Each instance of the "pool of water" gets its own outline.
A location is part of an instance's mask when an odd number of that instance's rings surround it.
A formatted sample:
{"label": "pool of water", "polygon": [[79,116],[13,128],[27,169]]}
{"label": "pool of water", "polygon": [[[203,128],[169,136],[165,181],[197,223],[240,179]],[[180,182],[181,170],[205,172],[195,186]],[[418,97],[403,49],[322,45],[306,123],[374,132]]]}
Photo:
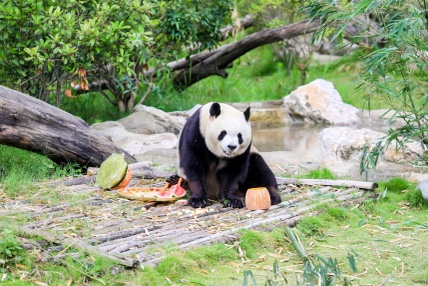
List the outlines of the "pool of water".
{"label": "pool of water", "polygon": [[[290,125],[290,126],[266,129],[253,129],[253,145],[261,152],[284,151],[293,151],[299,153],[304,153],[313,148],[316,144],[319,133],[325,128],[331,126],[314,125],[316,126],[296,125]],[[389,126],[382,124],[372,124],[370,125],[365,124],[351,127],[356,129],[365,128],[369,128],[375,131],[387,133]]]}

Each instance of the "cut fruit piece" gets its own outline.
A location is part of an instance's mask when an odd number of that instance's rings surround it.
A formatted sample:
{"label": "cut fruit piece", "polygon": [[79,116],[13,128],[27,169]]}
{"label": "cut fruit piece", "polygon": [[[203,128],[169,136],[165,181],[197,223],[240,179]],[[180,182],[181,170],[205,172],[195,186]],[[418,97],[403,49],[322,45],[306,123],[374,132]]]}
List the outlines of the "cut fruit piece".
{"label": "cut fruit piece", "polygon": [[113,188],[112,189],[112,190],[116,190],[127,187],[129,184],[131,180],[132,176],[132,172],[129,166],[128,166],[126,175],[125,176],[121,182],[118,185]]}
{"label": "cut fruit piece", "polygon": [[168,188],[170,184],[167,182],[162,190],[158,190],[156,193],[157,196],[160,197],[164,198],[168,198],[172,197],[172,193]]}
{"label": "cut fruit piece", "polygon": [[185,195],[186,194],[186,190],[180,186],[179,185],[175,185],[171,187],[170,190],[173,195],[180,197]]}
{"label": "cut fruit piece", "polygon": [[101,165],[96,178],[96,182],[98,186],[104,189],[109,189],[115,187],[121,183],[125,177],[128,169],[128,166],[122,154],[113,154],[107,158]]}
{"label": "cut fruit piece", "polygon": [[143,187],[145,188],[133,187],[129,187],[127,188],[121,189],[117,191],[119,196],[129,199],[136,200],[148,201],[163,202],[170,202],[178,200],[180,197],[173,196],[167,197],[161,197],[158,195],[160,191],[161,190],[152,190],[155,188],[151,188]]}
{"label": "cut fruit piece", "polygon": [[170,192],[174,195],[178,197],[184,196],[186,194],[186,190],[185,189],[181,187],[181,184],[183,179],[181,178],[179,178],[179,180],[177,184],[172,186],[170,189]]}
{"label": "cut fruit piece", "polygon": [[263,187],[259,187],[255,188],[252,188],[248,189],[245,197],[245,201],[247,210],[262,210],[269,209],[271,205],[271,201],[269,192],[268,192],[267,188]]}

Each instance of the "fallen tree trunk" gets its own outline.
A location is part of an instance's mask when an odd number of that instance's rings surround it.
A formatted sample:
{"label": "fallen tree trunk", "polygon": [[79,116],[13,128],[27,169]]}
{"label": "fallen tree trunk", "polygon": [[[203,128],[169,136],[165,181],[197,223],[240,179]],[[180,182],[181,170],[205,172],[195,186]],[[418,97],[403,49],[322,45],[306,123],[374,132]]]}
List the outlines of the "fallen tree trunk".
{"label": "fallen tree trunk", "polygon": [[35,98],[13,90],[0,86],[0,144],[11,146],[27,150],[47,156],[55,162],[60,164],[64,163],[75,162],[82,166],[91,167],[99,166],[105,159],[113,153],[124,153],[126,161],[130,162],[136,162],[135,158],[121,149],[115,146],[113,142],[97,131],[92,129],[82,120],[68,113],[49,104]]}

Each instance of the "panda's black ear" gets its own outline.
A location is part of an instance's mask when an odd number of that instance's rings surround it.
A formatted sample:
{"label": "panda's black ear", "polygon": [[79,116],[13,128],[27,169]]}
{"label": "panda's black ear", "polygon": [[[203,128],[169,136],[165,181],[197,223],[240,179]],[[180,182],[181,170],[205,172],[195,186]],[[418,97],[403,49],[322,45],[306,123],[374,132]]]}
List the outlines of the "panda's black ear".
{"label": "panda's black ear", "polygon": [[250,107],[249,107],[244,111],[244,115],[247,122],[248,121],[250,117]]}
{"label": "panda's black ear", "polygon": [[219,103],[215,102],[211,105],[210,111],[210,115],[216,117],[218,117],[219,116],[221,112],[221,108]]}

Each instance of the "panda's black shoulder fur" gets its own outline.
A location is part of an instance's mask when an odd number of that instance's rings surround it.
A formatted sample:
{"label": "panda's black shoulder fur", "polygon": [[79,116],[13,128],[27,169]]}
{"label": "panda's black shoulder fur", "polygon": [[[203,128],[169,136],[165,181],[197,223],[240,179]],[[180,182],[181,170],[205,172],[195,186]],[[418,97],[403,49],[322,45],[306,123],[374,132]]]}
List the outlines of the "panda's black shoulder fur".
{"label": "panda's black shoulder fur", "polygon": [[[210,157],[215,157],[208,149],[205,143],[205,140],[200,130],[200,118],[201,108],[194,113],[190,116],[185,125],[180,135],[179,142],[179,147],[180,163],[185,165],[190,164],[186,161],[202,160],[204,157],[214,159]],[[195,158],[193,157],[193,152],[197,155],[203,157]]]}

